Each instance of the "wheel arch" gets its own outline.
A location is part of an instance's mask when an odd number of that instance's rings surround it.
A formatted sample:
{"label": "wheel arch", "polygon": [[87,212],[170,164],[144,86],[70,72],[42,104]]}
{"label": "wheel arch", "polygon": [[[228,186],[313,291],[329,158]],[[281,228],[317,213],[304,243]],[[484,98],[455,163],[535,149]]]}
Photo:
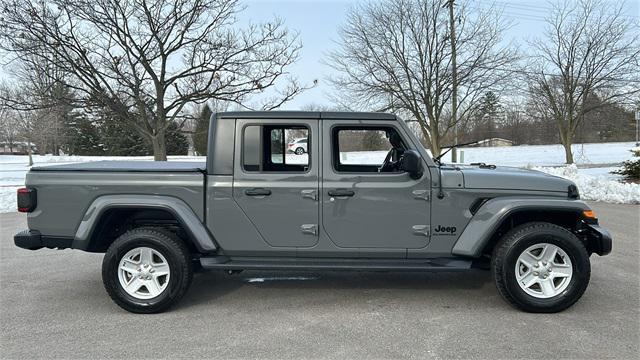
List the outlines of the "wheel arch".
{"label": "wheel arch", "polygon": [[575,227],[582,215],[583,211],[591,209],[583,201],[559,199],[513,198],[497,198],[488,201],[480,207],[454,245],[452,252],[455,255],[475,257],[476,258],[490,252],[501,236],[511,228],[527,222],[539,221],[552,223],[567,228]]}
{"label": "wheel arch", "polygon": [[168,196],[152,195],[105,195],[95,199],[88,208],[75,233],[72,247],[92,252],[104,252],[110,243],[120,234],[132,228],[143,226],[156,226],[178,230],[190,249],[202,253],[214,252],[217,248],[215,240],[194,212],[185,202],[180,199]]}

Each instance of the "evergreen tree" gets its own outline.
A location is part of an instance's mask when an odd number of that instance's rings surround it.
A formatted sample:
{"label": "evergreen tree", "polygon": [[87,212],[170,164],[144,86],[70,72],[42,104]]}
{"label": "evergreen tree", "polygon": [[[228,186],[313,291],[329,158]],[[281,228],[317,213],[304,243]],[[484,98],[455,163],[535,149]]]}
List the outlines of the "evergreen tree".
{"label": "evergreen tree", "polygon": [[72,155],[87,155],[92,156],[105,154],[102,144],[102,140],[100,132],[96,125],[85,116],[75,114],[77,115],[72,118],[73,120],[67,122],[65,132],[65,141],[64,148],[66,153]]}
{"label": "evergreen tree", "polygon": [[362,137],[362,149],[365,150],[372,151],[383,150],[387,150],[389,142],[382,138],[384,137],[380,131],[365,131]]}
{"label": "evergreen tree", "polygon": [[611,173],[623,175],[626,180],[635,181],[640,180],[640,148],[636,148],[631,150],[635,159],[628,160],[623,162],[622,168],[616,171],[614,171]]}
{"label": "evergreen tree", "polygon": [[[153,154],[153,146],[150,140],[144,138],[137,132],[132,129],[130,123],[119,121],[118,120],[108,117],[102,120],[100,126],[100,137],[104,150],[104,155],[119,156],[147,156]],[[187,155],[189,146],[187,138],[180,131],[176,123],[172,123],[168,126],[166,137],[167,155]]]}
{"label": "evergreen tree", "polygon": [[[166,141],[167,155],[187,155],[188,153],[189,145],[187,137],[183,134],[181,132],[178,126],[175,122],[172,122],[167,129],[167,136]],[[149,147],[150,151],[152,151],[152,147]],[[205,148],[205,154],[206,152],[206,146]],[[148,144],[151,145],[151,143]]]}
{"label": "evergreen tree", "polygon": [[204,104],[197,119],[197,121],[193,136],[194,148],[198,155],[205,155],[207,152],[207,146],[209,125],[210,119],[212,112],[208,105]]}
{"label": "evergreen tree", "polygon": [[471,140],[480,140],[497,136],[498,122],[502,109],[499,98],[494,92],[488,90],[479,101],[473,114],[471,119],[470,128]]}
{"label": "evergreen tree", "polygon": [[104,149],[105,155],[118,156],[141,156],[150,154],[148,142],[144,140],[138,132],[131,128],[130,123],[126,123],[121,121],[109,114],[103,114],[98,121],[100,130],[101,145]]}

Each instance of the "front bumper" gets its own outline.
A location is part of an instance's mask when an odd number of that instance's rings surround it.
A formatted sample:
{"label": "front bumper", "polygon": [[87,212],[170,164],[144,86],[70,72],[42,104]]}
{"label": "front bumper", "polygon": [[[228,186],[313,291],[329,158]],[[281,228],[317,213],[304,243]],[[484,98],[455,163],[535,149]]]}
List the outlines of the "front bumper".
{"label": "front bumper", "polygon": [[71,247],[73,240],[72,238],[56,237],[46,237],[41,235],[38,231],[26,229],[14,235],[14,244],[18,247],[30,250],[37,250],[44,247],[49,248],[57,248],[62,249]]}
{"label": "front bumper", "polygon": [[589,244],[589,250],[593,253],[603,256],[609,254],[612,250],[612,238],[608,230],[605,229],[596,224],[588,224],[587,228]]}

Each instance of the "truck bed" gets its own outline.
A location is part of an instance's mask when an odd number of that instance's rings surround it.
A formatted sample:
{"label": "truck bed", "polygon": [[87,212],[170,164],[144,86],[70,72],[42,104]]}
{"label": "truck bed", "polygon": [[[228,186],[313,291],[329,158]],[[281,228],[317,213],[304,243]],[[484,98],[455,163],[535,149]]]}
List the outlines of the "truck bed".
{"label": "truck bed", "polygon": [[97,161],[95,162],[90,162],[31,167],[31,171],[79,171],[102,172],[204,172],[206,167],[205,162],[177,161],[164,161],[160,162],[156,161]]}
{"label": "truck bed", "polygon": [[131,195],[166,196],[179,199],[192,209],[201,222],[204,218],[204,200],[205,162],[165,162],[143,161],[99,161],[83,163],[32,167],[26,177],[26,186],[37,190],[38,210],[28,214],[29,228],[49,236],[65,238],[72,238],[91,203],[101,196],[116,195]]}

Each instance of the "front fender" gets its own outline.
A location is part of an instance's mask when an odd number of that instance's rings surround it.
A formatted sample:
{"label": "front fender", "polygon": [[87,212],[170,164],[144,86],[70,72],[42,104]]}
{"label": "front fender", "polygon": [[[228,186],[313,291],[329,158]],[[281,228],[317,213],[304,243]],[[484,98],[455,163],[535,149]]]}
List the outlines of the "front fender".
{"label": "front fender", "polygon": [[590,210],[587,204],[579,200],[557,199],[531,198],[502,197],[487,201],[477,212],[472,218],[452,249],[454,255],[477,257],[481,256],[483,250],[490,240],[493,234],[507,217],[516,212],[533,210],[540,211],[563,211],[574,212],[580,214],[585,210]]}
{"label": "front fender", "polygon": [[157,195],[105,195],[95,199],[88,208],[76,231],[73,242],[73,248],[80,249],[87,249],[91,238],[98,222],[106,210],[118,208],[143,209],[158,209],[167,211],[173,214],[183,227],[193,241],[197,249],[202,252],[214,252],[217,248],[216,244],[212,236],[193,211],[185,202],[180,199],[174,197]]}

